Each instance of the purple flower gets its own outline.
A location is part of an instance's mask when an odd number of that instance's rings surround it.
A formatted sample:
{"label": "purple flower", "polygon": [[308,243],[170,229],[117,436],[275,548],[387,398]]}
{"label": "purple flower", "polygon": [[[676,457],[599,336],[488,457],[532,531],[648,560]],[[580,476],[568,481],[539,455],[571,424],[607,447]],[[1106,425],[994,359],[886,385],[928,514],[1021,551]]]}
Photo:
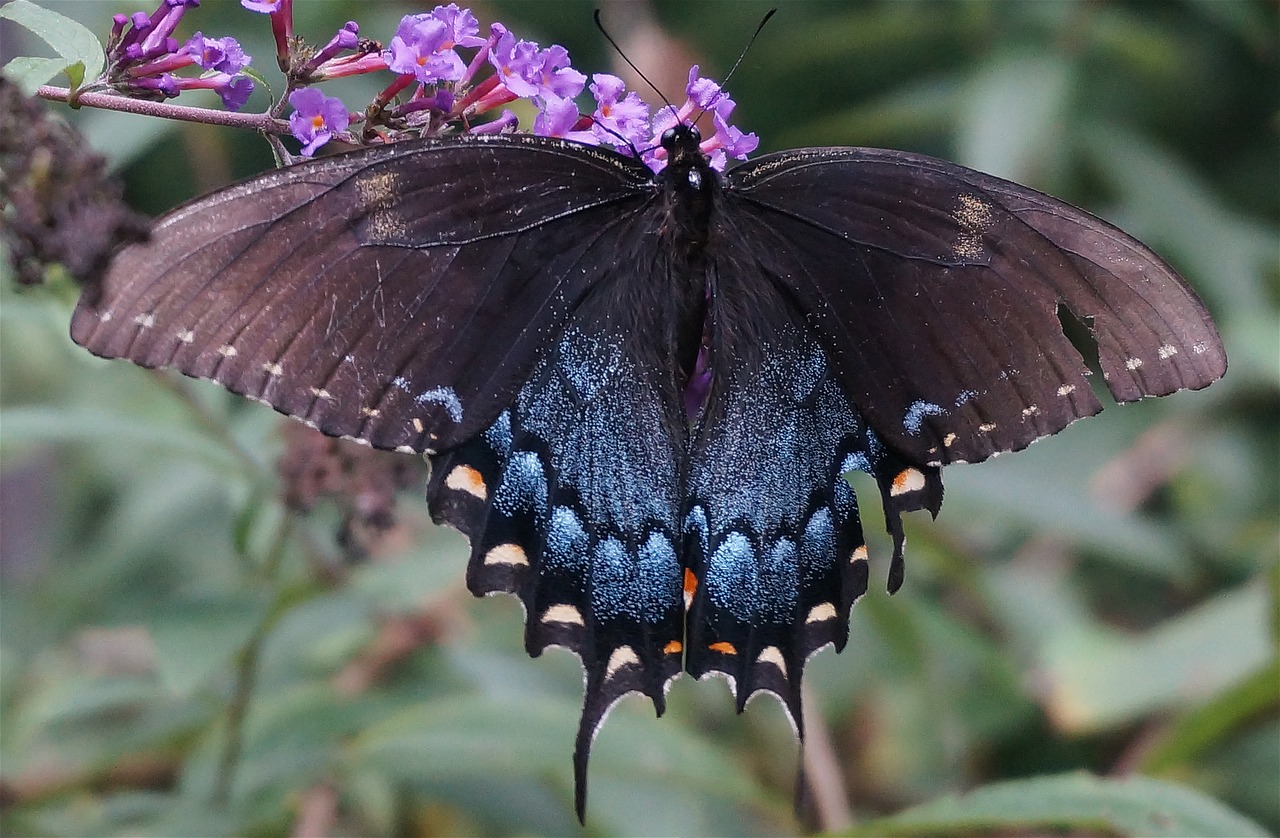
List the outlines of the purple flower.
{"label": "purple flower", "polygon": [[241,0],[241,6],[250,11],[270,14],[279,11],[282,4],[282,0]]}
{"label": "purple flower", "polygon": [[712,109],[721,96],[721,88],[719,84],[710,79],[699,77],[699,65],[694,65],[689,69],[686,93],[691,103],[698,108],[705,109]]}
{"label": "purple flower", "polygon": [[437,6],[429,15],[444,24],[447,31],[446,48],[451,49],[455,46],[470,48],[483,46],[486,41],[478,36],[479,26],[478,21],[468,9],[460,9],[456,3],[451,3],[447,6]]}
{"label": "purple flower", "polygon": [[510,93],[521,98],[535,96],[538,88],[529,81],[541,69],[536,65],[537,57],[537,44],[523,40],[517,41],[512,33],[500,24],[494,23],[491,30],[497,35],[489,54],[489,61],[496,68],[498,78]]}
{"label": "purple flower", "polygon": [[537,95],[543,97],[571,98],[578,95],[583,89],[586,83],[586,76],[570,67],[570,59],[566,49],[558,45],[553,45],[538,52],[533,65],[536,69],[530,80],[537,88]]}
{"label": "purple flower", "polygon": [[535,42],[517,40],[503,25],[494,23],[492,27],[491,48],[487,58],[498,71],[498,77],[507,90],[519,98],[559,99],[572,98],[581,92],[586,82],[586,76],[571,68],[568,53],[562,46],[556,45],[540,50]]}
{"label": "purple flower", "polygon": [[574,130],[582,117],[572,99],[563,99],[556,97],[548,97],[543,100],[542,106],[534,122],[533,131],[536,135],[569,139],[593,145],[599,145],[599,138],[590,130]]}
{"label": "purple flower", "polygon": [[303,78],[309,78],[313,76],[322,64],[330,61],[340,52],[347,49],[354,49],[359,45],[358,24],[354,21],[347,21],[323,48],[315,53],[307,62],[298,75]]}
{"label": "purple flower", "polygon": [[199,66],[207,70],[214,70],[234,75],[250,64],[251,58],[245,54],[237,41],[233,37],[213,38],[206,38],[198,31],[181,49],[181,52],[191,55]]}
{"label": "purple flower", "polygon": [[174,76],[166,73],[158,77],[137,79],[130,82],[130,87],[137,89],[156,89],[168,96],[175,96],[183,90],[207,89],[212,90],[220,96],[225,107],[231,110],[238,110],[243,107],[254,88],[252,80],[245,76],[236,76],[226,73],[214,72],[195,78]]}
{"label": "purple flower", "polygon": [[340,99],[326,96],[317,88],[303,88],[290,93],[289,102],[295,111],[290,115],[290,132],[304,145],[300,153],[305,157],[311,157],[318,148],[331,139],[334,134],[345,131],[349,124],[349,114]]}
{"label": "purple flower", "polygon": [[424,84],[433,84],[440,81],[456,81],[462,78],[467,68],[453,48],[452,33],[448,24],[427,14],[403,17],[395,35],[383,54],[389,68],[394,72],[405,74],[412,73],[418,81]]}
{"label": "purple flower", "polygon": [[188,7],[194,7],[199,5],[200,0],[165,0],[149,20],[150,26],[140,45],[142,57],[149,57],[166,52],[173,52],[175,49],[161,49],[166,45],[166,41],[175,29]]}
{"label": "purple flower", "polygon": [[[625,82],[617,76],[599,73],[594,75],[590,89],[598,104],[593,116],[592,132],[601,141],[619,148],[646,144],[650,131],[648,105],[633,91],[625,91]],[[626,98],[618,99],[625,92]]]}
{"label": "purple flower", "polygon": [[254,89],[254,82],[248,77],[243,75],[229,76],[225,82],[214,88],[222,100],[224,105],[228,110],[237,111],[243,108]]}
{"label": "purple flower", "polygon": [[178,85],[179,79],[168,72],[156,76],[152,76],[134,79],[128,82],[128,88],[137,91],[144,91],[160,93],[166,98],[176,97],[180,91]]}
{"label": "purple flower", "polygon": [[744,159],[759,146],[759,138],[753,133],[744,134],[739,128],[728,124],[728,116],[736,106],[732,99],[723,96],[714,107],[713,120],[716,127],[716,133],[712,139],[725,153],[738,159]]}

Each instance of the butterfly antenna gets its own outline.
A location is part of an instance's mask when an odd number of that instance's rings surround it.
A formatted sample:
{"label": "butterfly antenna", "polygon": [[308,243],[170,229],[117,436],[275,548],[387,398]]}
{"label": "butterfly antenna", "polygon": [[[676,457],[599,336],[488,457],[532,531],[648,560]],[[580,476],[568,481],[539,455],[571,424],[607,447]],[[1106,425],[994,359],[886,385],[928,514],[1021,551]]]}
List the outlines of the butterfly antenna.
{"label": "butterfly antenna", "polygon": [[722,87],[727,86],[728,82],[746,55],[765,26],[773,16],[777,13],[778,9],[774,7],[766,13],[758,25],[757,28],[721,83]]}
{"label": "butterfly antenna", "polygon": [[[767,23],[777,13],[778,9],[773,7],[764,15],[750,39],[720,84],[722,90],[727,87],[729,81]],[[703,107],[690,122],[695,125],[709,109]]]}
{"label": "butterfly antenna", "polygon": [[649,86],[673,113],[676,109],[657,86],[639,69],[623,51],[619,45],[609,33],[604,26],[601,19],[601,10],[596,8],[593,15],[596,26],[604,37],[628,66]]}

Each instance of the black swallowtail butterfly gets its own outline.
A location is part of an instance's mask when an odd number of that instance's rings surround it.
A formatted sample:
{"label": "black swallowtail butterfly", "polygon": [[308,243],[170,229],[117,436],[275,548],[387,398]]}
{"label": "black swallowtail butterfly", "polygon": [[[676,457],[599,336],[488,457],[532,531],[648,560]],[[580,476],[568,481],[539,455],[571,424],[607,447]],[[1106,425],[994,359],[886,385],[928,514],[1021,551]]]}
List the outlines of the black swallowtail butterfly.
{"label": "black swallowtail butterfly", "polygon": [[820,647],[846,643],[850,606],[868,587],[867,554],[847,471],[866,470],[878,481],[894,546],[888,586],[896,591],[903,577],[902,512],[941,507],[941,467],[1015,450],[1101,409],[1082,357],[1063,333],[1060,308],[1089,325],[1107,388],[1120,402],[1204,387],[1225,373],[1225,351],[1201,301],[1168,265],[1138,241],[1083,211],[1022,186],[942,161],[904,152],[854,148],[801,149],[761,157],[720,174],[699,149],[696,129],[682,125],[663,136],[670,165],[656,177],[642,162],[605,149],[533,136],[478,136],[410,141],[338,155],[272,172],[187,204],[158,221],[151,242],[125,249],[74,312],[72,337],[95,354],[211,379],[332,435],[429,457],[434,470],[427,494],[433,516],[470,536],[468,583],[473,593],[512,592],[526,606],[526,649],[566,646],[582,657],[587,686],[575,760],[580,815],[590,744],[608,709],[625,694],[643,692],[662,712],[666,687],[680,673],[725,675],[741,708],[758,690],[776,694],[800,728],[800,680],[806,660]]}

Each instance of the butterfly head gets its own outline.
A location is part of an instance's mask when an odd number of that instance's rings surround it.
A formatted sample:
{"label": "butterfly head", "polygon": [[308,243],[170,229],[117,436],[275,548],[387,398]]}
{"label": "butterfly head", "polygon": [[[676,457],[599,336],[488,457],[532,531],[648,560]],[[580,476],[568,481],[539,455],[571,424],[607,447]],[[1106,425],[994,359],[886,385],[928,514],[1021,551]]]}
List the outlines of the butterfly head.
{"label": "butterfly head", "polygon": [[700,146],[702,139],[700,131],[693,125],[679,123],[663,131],[660,140],[661,147],[667,152],[669,160],[673,162],[684,159],[699,158],[703,156]]}

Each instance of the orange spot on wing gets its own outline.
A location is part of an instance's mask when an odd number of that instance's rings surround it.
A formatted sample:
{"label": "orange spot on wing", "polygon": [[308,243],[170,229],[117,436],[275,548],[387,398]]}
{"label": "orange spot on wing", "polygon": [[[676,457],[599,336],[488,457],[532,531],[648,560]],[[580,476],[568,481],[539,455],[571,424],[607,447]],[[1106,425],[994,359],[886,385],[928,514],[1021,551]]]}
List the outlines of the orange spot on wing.
{"label": "orange spot on wing", "polygon": [[682,642],[678,640],[671,640],[663,648],[663,654],[677,654],[681,652],[683,647]]}
{"label": "orange spot on wing", "polygon": [[689,568],[685,568],[684,572],[683,589],[686,600],[691,600],[695,593],[698,585],[698,579]]}
{"label": "orange spot on wing", "polygon": [[709,645],[709,650],[712,651],[732,655],[736,655],[737,651],[733,644],[726,641],[719,641]]}
{"label": "orange spot on wing", "polygon": [[925,476],[920,470],[913,468],[907,468],[898,473],[893,479],[890,494],[896,496],[910,492],[917,491],[924,488],[926,483]]}

